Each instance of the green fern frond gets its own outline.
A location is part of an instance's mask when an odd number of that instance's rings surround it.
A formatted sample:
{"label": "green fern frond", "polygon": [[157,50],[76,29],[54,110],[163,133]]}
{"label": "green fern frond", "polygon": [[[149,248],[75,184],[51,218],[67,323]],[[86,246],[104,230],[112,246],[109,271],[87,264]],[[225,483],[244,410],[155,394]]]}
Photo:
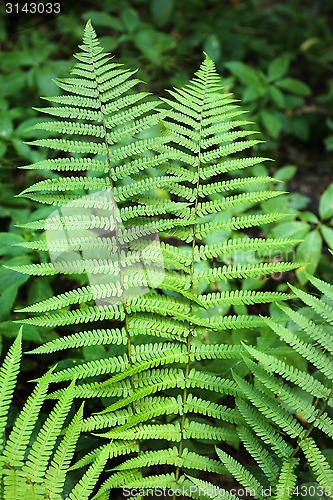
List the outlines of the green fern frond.
{"label": "green fern frond", "polygon": [[291,332],[281,325],[277,325],[273,320],[267,319],[266,321],[269,326],[275,331],[278,336],[282,338],[307,360],[317,367],[323,374],[331,380],[333,380],[333,363],[331,359],[327,356],[318,348],[310,344],[299,339],[297,335]]}
{"label": "green fern frond", "polygon": [[264,386],[272,391],[272,396],[277,395],[280,399],[284,401],[300,415],[309,423],[313,423],[314,426],[319,428],[330,437],[333,437],[333,421],[327,413],[306,402],[302,397],[297,395],[288,385],[282,383],[269,373],[267,372],[267,368],[263,369],[249,360],[245,360],[247,365],[251,370],[251,371]]}
{"label": "green fern frond", "polygon": [[24,464],[23,460],[25,455],[26,449],[39,414],[42,405],[46,397],[47,390],[51,379],[52,371],[43,376],[33,392],[27,400],[23,408],[16,419],[14,426],[9,436],[3,451],[4,461],[5,466],[16,468],[22,467]]}
{"label": "green fern frond", "polygon": [[92,345],[99,345],[116,344],[114,345],[126,344],[127,339],[125,329],[113,329],[111,330],[108,329],[104,330],[94,330],[75,333],[65,337],[55,339],[36,348],[31,351],[26,352],[30,354],[41,354],[54,352],[59,350],[82,347]]}
{"label": "green fern frond", "polygon": [[[250,277],[254,278],[275,273],[276,272],[286,272],[294,269],[300,267],[300,263],[282,263],[284,264],[278,262],[274,263],[246,264],[230,265],[204,270],[194,274],[194,284],[213,283],[220,280],[225,280],[239,278],[245,278]],[[271,301],[271,297],[267,300]]]}
{"label": "green fern frond", "polygon": [[327,461],[325,457],[318,447],[313,439],[309,437],[304,439],[300,439],[298,443],[300,447],[303,451],[320,486],[324,488],[331,489],[333,482],[333,471]]}
{"label": "green fern frond", "polygon": [[217,500],[222,498],[226,500],[238,500],[240,498],[230,493],[226,490],[201,479],[187,475],[186,475],[189,479],[189,484],[193,483],[199,491],[197,492],[192,492],[192,496],[190,491],[194,489],[190,485],[188,489],[190,498],[200,498],[203,494],[205,497],[203,498],[209,498],[215,500]]}
{"label": "green fern frond", "polygon": [[[238,171],[261,164],[266,158],[240,158],[240,153],[262,142],[252,138],[253,132],[242,127],[250,122],[240,119],[243,113],[231,95],[224,92],[214,65],[208,55],[191,82],[182,89],[171,91],[161,110],[161,102],[150,98],[146,92],[136,92],[135,87],[141,81],[103,52],[89,21],[71,78],[56,81],[65,94],[47,99],[53,105],[40,110],[53,118],[37,125],[35,128],[49,133],[49,137],[30,142],[31,145],[56,150],[57,157],[24,167],[50,176],[25,189],[21,194],[35,201],[57,207],[54,213],[60,216],[27,221],[25,230],[55,232],[54,239],[34,234],[20,246],[41,252],[48,251],[59,256],[53,264],[44,262],[11,268],[31,276],[79,275],[79,287],[27,306],[20,310],[36,316],[21,321],[32,326],[55,328],[69,326],[66,334],[31,351],[42,355],[60,350],[111,344],[124,346],[108,357],[84,361],[51,372],[39,403],[36,394],[28,406],[35,418],[45,398],[59,400],[40,431],[25,464],[22,456],[32,429],[25,430],[22,449],[12,454],[23,473],[40,483],[45,474],[47,491],[60,492],[79,432],[93,432],[111,441],[82,457],[74,467],[89,466],[66,499],[88,499],[109,457],[121,457],[109,478],[103,482],[95,498],[107,498],[110,489],[128,484],[152,485],[155,477],[142,477],[142,469],[167,465],[176,471],[164,476],[163,469],[155,476],[161,483],[179,488],[186,480],[182,469],[228,474],[259,492],[261,486],[253,474],[224,452],[218,450],[225,465],[203,454],[188,450],[190,440],[237,443],[240,435],[258,461],[268,460],[263,469],[270,480],[280,469],[281,458],[289,459],[294,449],[279,435],[282,430],[292,437],[305,436],[303,427],[274,403],[266,409],[271,379],[258,371],[258,386],[253,386],[235,374],[234,380],[228,378],[231,366],[239,365],[246,370],[246,361],[254,352],[239,344],[231,345],[228,330],[266,327],[264,316],[220,315],[208,309],[230,306],[276,303],[290,298],[288,293],[242,289],[237,282],[225,291],[218,282],[293,270],[300,264],[261,261],[273,252],[283,250],[296,242],[292,239],[270,239],[230,235],[220,244],[211,244],[216,234],[224,231],[251,229],[280,220],[284,215],[255,213],[240,215],[247,207],[252,207],[284,193],[268,188],[274,180],[267,176],[239,177]],[[82,413],[70,424],[53,457],[50,455],[73,398],[110,398],[103,407],[106,409],[82,419]],[[271,370],[296,383],[303,378],[301,387],[309,387],[315,378],[276,360]],[[214,266],[213,260],[220,256],[232,258],[250,251],[259,255],[254,264]],[[79,385],[61,388],[46,397],[47,384],[79,379]],[[144,261],[155,269],[149,282],[136,270],[136,264]],[[277,350],[254,349],[266,369]],[[162,239],[157,248],[149,248],[141,259],[150,236]],[[167,449],[155,445],[162,438],[178,444]],[[318,381],[311,392],[327,394],[325,385]],[[155,440],[154,451],[142,447],[139,441]],[[225,396],[236,397],[236,408],[224,404]],[[254,432],[237,433],[236,429],[249,423]],[[76,332],[71,326],[92,323],[92,327]],[[264,450],[270,445],[276,457],[268,459]],[[257,453],[253,447],[263,441],[263,451]],[[268,386],[260,390],[259,374]],[[324,360],[319,354],[317,363],[321,368]],[[154,264],[162,261],[163,273]],[[241,399],[249,399],[258,411]],[[325,413],[321,424],[330,423]],[[162,121],[162,132],[154,132]],[[312,354],[313,345],[304,347]]]}
{"label": "green fern frond", "polygon": [[276,302],[280,300],[286,300],[291,297],[289,294],[281,292],[257,292],[250,290],[234,290],[236,291],[219,292],[203,295],[199,295],[199,299],[205,307],[211,307],[232,304],[232,305],[245,304],[251,304],[272,302]]}
{"label": "green fern frond", "polygon": [[310,282],[319,290],[329,298],[333,301],[333,286],[330,284],[314,276],[310,276],[307,272],[306,275]]}
{"label": "green fern frond", "polygon": [[0,369],[0,453],[2,453],[4,446],[4,436],[8,413],[11,403],[17,378],[19,371],[22,354],[22,327],[14,342],[10,348],[4,360]]}
{"label": "green fern frond", "polygon": [[285,218],[288,214],[278,213],[274,213],[270,214],[246,215],[233,218],[229,219],[216,222],[212,222],[200,224],[197,229],[197,235],[200,239],[204,239],[207,235],[217,233],[224,230],[235,230],[258,226],[259,226],[280,220],[279,219]]}
{"label": "green fern frond", "polygon": [[280,458],[289,458],[293,452],[292,446],[284,440],[278,432],[261,414],[255,407],[251,406],[242,399],[237,399],[236,402],[237,406],[245,421],[247,421],[258,437],[260,437],[276,454]]}
{"label": "green fern frond", "polygon": [[277,475],[279,471],[279,466],[277,462],[271,455],[269,451],[264,447],[262,442],[253,433],[253,432],[244,426],[240,426],[237,430],[240,439],[243,444],[251,455],[255,460],[266,476],[271,483],[275,483]]}
{"label": "green fern frond", "polygon": [[73,398],[73,390],[74,382],[72,382],[68,388],[64,392],[59,401],[43,425],[36,438],[32,446],[24,465],[22,469],[22,473],[30,482],[41,482],[46,471],[49,460],[53,451],[54,446],[71,406]]}
{"label": "green fern frond", "polygon": [[276,239],[246,238],[241,238],[239,239],[232,239],[225,242],[213,245],[205,245],[195,248],[195,260],[198,261],[208,258],[218,257],[222,255],[225,256],[238,252],[256,251],[261,252],[269,252],[272,250],[276,249],[280,250],[295,244],[299,241],[286,238]]}
{"label": "green fern frond", "polygon": [[318,324],[308,318],[286,306],[278,303],[278,307],[295,323],[307,334],[309,338],[316,340],[323,348],[333,354],[333,344],[331,335],[327,332]]}
{"label": "green fern frond", "polygon": [[153,418],[163,415],[182,414],[183,408],[182,399],[179,397],[158,397],[156,396],[152,399],[147,398],[142,400],[136,407],[136,414],[133,416],[133,410],[129,408],[118,410],[115,412],[104,413],[100,415],[91,416],[84,420],[82,431],[93,431],[118,425],[122,425],[127,428],[130,428],[141,423],[148,421]]}
{"label": "green fern frond", "polygon": [[324,384],[310,374],[284,362],[274,356],[260,351],[250,346],[245,346],[249,353],[271,372],[275,372],[314,396],[320,398],[330,398],[329,405],[333,404],[333,400],[331,400],[330,391]]}
{"label": "green fern frond", "polygon": [[275,498],[278,500],[288,500],[292,498],[296,483],[297,477],[294,470],[298,463],[298,459],[292,458],[284,462],[281,469],[278,481],[275,488],[277,493]]}
{"label": "green fern frond", "polygon": [[121,430],[120,428],[116,428],[104,434],[96,434],[105,438],[116,439],[147,439],[166,439],[170,441],[174,441],[178,442],[181,438],[180,425],[178,421],[174,424],[163,424],[141,425],[134,427],[130,429]]}
{"label": "green fern frond", "polygon": [[123,440],[118,440],[115,442],[111,442],[103,445],[86,454],[72,465],[69,470],[76,470],[94,462],[103,451],[107,450],[110,459],[111,458],[132,453],[136,453],[139,451],[139,447],[137,443],[133,441]]}
{"label": "green fern frond", "polygon": [[272,399],[268,408],[267,405],[267,401],[264,393],[257,389],[247,382],[243,380],[235,374],[233,374],[235,380],[245,395],[258,409],[267,419],[271,420],[288,433],[292,437],[304,436],[305,432],[304,428],[290,415],[286,414],[284,410]]}
{"label": "green fern frond", "polygon": [[221,474],[225,473],[225,469],[218,461],[200,455],[194,452],[189,451],[185,448],[180,456],[179,456],[177,447],[167,449],[147,452],[146,453],[128,460],[122,464],[114,468],[114,470],[123,470],[140,468],[160,464],[179,465],[182,467],[204,471],[220,473]]}
{"label": "green fern frond", "polygon": [[76,445],[80,434],[83,415],[83,403],[67,428],[65,435],[59,445],[45,474],[45,480],[44,484],[45,490],[50,497],[54,496],[62,492],[66,477],[67,472],[74,454]]}
{"label": "green fern frond", "polygon": [[294,294],[297,296],[305,303],[309,306],[313,308],[313,310],[328,322],[328,323],[333,324],[333,308],[329,305],[325,303],[321,300],[291,285],[289,285]]}
{"label": "green fern frond", "polygon": [[247,489],[252,491],[255,498],[260,499],[264,498],[262,494],[263,487],[253,475],[238,462],[229,455],[220,449],[216,447],[216,452],[222,462],[229,472],[232,477],[236,478],[239,483]]}
{"label": "green fern frond", "polygon": [[66,498],[66,500],[88,500],[93,489],[108,459],[108,451],[102,451],[95,461],[88,469],[78,483],[74,487],[71,492]]}

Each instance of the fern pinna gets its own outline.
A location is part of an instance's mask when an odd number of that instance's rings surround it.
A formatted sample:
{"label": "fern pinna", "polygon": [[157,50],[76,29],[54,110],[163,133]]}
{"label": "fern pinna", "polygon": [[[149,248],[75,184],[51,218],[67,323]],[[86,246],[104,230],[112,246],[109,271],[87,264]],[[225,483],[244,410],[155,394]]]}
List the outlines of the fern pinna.
{"label": "fern pinna", "polygon": [[[131,455],[115,466],[97,494],[96,499],[114,488],[133,485],[144,488],[162,486],[175,488],[193,483],[182,472],[207,471],[226,474],[228,470],[217,459],[206,455],[216,443],[238,444],[235,425],[243,419],[240,411],[222,403],[227,395],[236,396],[240,387],[231,379],[231,365],[246,367],[241,358],[247,350],[241,345],[233,344],[229,332],[239,328],[251,329],[263,324],[264,317],[234,314],[248,305],[281,301],[289,294],[266,291],[257,292],[240,288],[242,279],[295,269],[296,263],[259,261],[258,254],[268,254],[291,245],[293,240],[252,238],[236,231],[272,222],[284,214],[233,215],[242,208],[276,196],[279,192],[262,188],[262,184],[273,182],[269,177],[227,177],[233,172],[259,164],[266,158],[251,157],[240,160],[237,154],[257,144],[258,140],[246,138],[251,133],[238,127],[247,123],[238,118],[243,112],[224,91],[212,61],[207,56],[194,79],[184,89],[171,91],[172,99],[166,99],[158,112],[158,101],[148,101],[145,93],[131,91],[139,82],[102,52],[92,26],[87,22],[78,61],[72,72],[75,77],[57,82],[69,95],[48,99],[57,105],[40,110],[60,119],[37,125],[40,129],[85,139],[55,138],[38,140],[32,144],[66,152],[65,156],[48,160],[26,167],[52,172],[52,178],[40,181],[24,191],[23,195],[42,203],[61,206],[61,212],[54,218],[26,223],[25,228],[52,231],[52,239],[27,242],[25,246],[39,251],[48,250],[57,257],[52,262],[22,266],[16,270],[32,275],[81,274],[98,275],[100,280],[24,308],[24,312],[37,314],[22,322],[43,327],[72,327],[71,333],[37,348],[32,352],[41,354],[66,349],[98,345],[110,346],[104,358],[53,371],[50,382],[78,380],[73,390],[76,398],[110,398],[105,410],[84,419],[81,430],[102,436],[106,443],[81,459],[75,467],[87,465],[105,451],[111,455]],[[247,252],[257,252],[256,263],[233,263]],[[162,120],[162,130],[150,139],[143,135]],[[80,172],[79,176],[57,176],[61,171]],[[146,265],[145,272],[139,272],[136,263],[142,259]],[[116,356],[111,354],[114,345],[120,345]],[[158,231],[161,241],[149,238]],[[96,238],[95,229],[106,231]],[[208,448],[199,444],[208,440],[211,444]],[[51,396],[61,397],[62,388]],[[91,328],[73,327],[91,323]]]}

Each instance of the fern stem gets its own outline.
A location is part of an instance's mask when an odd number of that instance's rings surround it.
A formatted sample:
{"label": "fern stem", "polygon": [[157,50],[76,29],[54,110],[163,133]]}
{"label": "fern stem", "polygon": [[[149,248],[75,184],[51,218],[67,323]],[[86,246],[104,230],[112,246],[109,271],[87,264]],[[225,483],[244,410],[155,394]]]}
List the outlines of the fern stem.
{"label": "fern stem", "polygon": [[[123,301],[125,316],[124,324],[127,340],[127,353],[130,366],[133,364],[132,357],[132,348],[128,322],[128,314],[126,304],[126,299],[122,267],[119,232],[115,210],[115,203],[112,203],[113,212],[113,216],[115,223],[115,236],[117,252],[117,258],[119,266],[119,278]],[[93,70],[97,85],[96,87],[98,95],[99,108],[101,113],[101,118],[104,134],[103,140],[105,144],[108,168],[109,172],[109,181],[111,190],[113,190],[114,186],[111,174],[111,159],[110,150],[107,138],[107,130],[104,111],[101,97],[101,93],[99,85],[94,61],[92,44],[90,42],[90,53],[92,61]],[[130,385],[132,390],[134,390],[134,383],[133,374],[130,377]],[[135,400],[130,404],[134,413],[135,411]],[[140,444],[138,440],[137,444],[138,446],[138,456],[140,453]]]}
{"label": "fern stem", "polygon": [[[199,198],[200,176],[201,152],[202,121],[203,116],[202,116],[206,93],[207,80],[205,80],[205,84],[201,106],[199,122],[198,139],[198,161],[197,172],[196,195],[194,202],[194,217],[198,216],[197,215]],[[184,409],[187,401],[188,391],[186,386],[186,382],[188,378],[190,369],[191,341],[195,332],[196,327],[193,323],[189,323],[189,334],[187,338],[187,348],[188,360],[185,367],[185,386],[183,394],[183,407]],[[194,270],[195,258],[196,236],[196,224],[193,224],[192,233],[192,241],[190,273],[190,289],[192,294],[194,294]],[[179,458],[182,454],[183,448],[183,435],[186,419],[186,415],[183,411],[181,422],[181,435],[182,437],[179,443],[178,452]],[[180,467],[177,465],[175,476],[177,482],[180,475]],[[193,315],[193,309],[194,301],[190,299],[190,315]],[[172,500],[176,500],[176,495],[174,495]]]}

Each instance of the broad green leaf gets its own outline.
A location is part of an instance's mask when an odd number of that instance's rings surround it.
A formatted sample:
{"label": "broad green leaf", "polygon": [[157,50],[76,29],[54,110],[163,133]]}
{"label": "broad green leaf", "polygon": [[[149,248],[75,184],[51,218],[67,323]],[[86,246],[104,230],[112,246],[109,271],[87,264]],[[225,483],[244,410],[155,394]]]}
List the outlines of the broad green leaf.
{"label": "broad green leaf", "polygon": [[320,228],[324,239],[328,246],[332,249],[333,249],[333,229],[325,225],[322,225]]}
{"label": "broad green leaf", "polygon": [[285,98],[283,94],[280,89],[273,85],[269,87],[269,93],[271,97],[272,100],[276,106],[282,109],[285,108],[286,104],[285,102]]}
{"label": "broad green leaf", "polygon": [[324,140],[325,147],[327,151],[332,151],[333,149],[333,135],[329,135],[331,136],[327,136]]}
{"label": "broad green leaf", "polygon": [[[306,263],[306,271],[310,274],[314,274],[316,270],[321,255],[322,245],[322,239],[318,229],[312,231],[306,235],[303,241],[298,247],[296,253],[296,260],[302,262]],[[296,273],[301,284],[305,284],[308,280],[304,272],[304,269],[298,269]]]}
{"label": "broad green leaf", "polygon": [[288,181],[293,178],[297,170],[297,167],[293,165],[288,165],[278,169],[274,174],[274,179],[280,180],[285,182]]}
{"label": "broad green leaf", "polygon": [[87,11],[82,14],[82,18],[87,21],[91,19],[93,25],[100,26],[106,28],[110,28],[114,29],[118,31],[123,31],[123,27],[121,23],[115,18],[108,14],[106,11],[101,12],[95,11]]}
{"label": "broad green leaf", "polygon": [[204,50],[214,62],[217,62],[221,55],[221,50],[219,38],[214,34],[210,34],[212,35],[209,35],[205,42],[204,46]]}
{"label": "broad green leaf", "polygon": [[319,219],[318,218],[314,213],[307,211],[302,211],[299,216],[302,221],[307,222],[314,224],[318,224],[319,223]]}
{"label": "broad green leaf", "polygon": [[325,220],[333,216],[333,183],[331,183],[329,187],[324,191],[320,199],[319,206],[319,212],[321,219]]}
{"label": "broad green leaf", "polygon": [[303,82],[302,81],[291,78],[285,78],[283,79],[278,81],[277,84],[278,86],[291,92],[299,95],[303,95],[305,96],[310,94],[311,90],[309,86]]}
{"label": "broad green leaf", "polygon": [[290,237],[298,239],[302,239],[310,231],[310,227],[307,223],[303,222],[296,221],[286,222],[279,224],[273,228],[272,232],[275,238],[283,238]]}
{"label": "broad green leaf", "polygon": [[0,235],[0,255],[19,255],[23,254],[28,253],[27,249],[16,246],[12,246],[17,243],[23,243],[25,240],[21,235],[16,233],[2,232]]}
{"label": "broad green leaf", "polygon": [[230,72],[234,75],[243,83],[246,85],[251,85],[255,86],[260,84],[261,82],[257,73],[254,69],[240,62],[234,61],[233,62],[229,62],[224,65],[230,70]]}
{"label": "broad green leaf", "polygon": [[[1,323],[0,324],[0,335],[9,338],[15,338],[18,333],[20,328],[18,324],[11,321],[6,321]],[[40,334],[37,327],[30,325],[25,325],[23,331],[23,340],[33,342],[39,344],[43,342],[43,339]]]}
{"label": "broad green leaf", "polygon": [[279,134],[282,127],[282,122],[280,118],[278,113],[274,110],[262,110],[260,114],[260,116],[264,126],[269,133],[273,138],[277,138]]}
{"label": "broad green leaf", "polygon": [[140,19],[138,14],[136,10],[132,8],[131,9],[130,7],[122,9],[121,16],[121,18],[126,28],[129,32],[132,32],[136,30],[140,23]]}
{"label": "broad green leaf", "polygon": [[159,65],[163,65],[163,59],[161,59],[161,54],[170,49],[174,47],[175,41],[169,36],[163,33],[160,33],[148,28],[141,31],[136,34],[134,38],[134,42],[137,47],[149,60],[155,64]]}
{"label": "broad green leaf", "polygon": [[[15,284],[18,286],[21,285],[30,279],[29,275],[24,275],[6,268],[4,266],[0,266],[0,293],[6,290],[10,285]],[[17,256],[7,261],[5,265],[12,266],[30,264],[30,258],[27,256]]]}
{"label": "broad green leaf", "polygon": [[0,119],[0,139],[8,139],[11,135],[13,131],[13,126],[12,122],[10,118],[4,114]]}
{"label": "broad green leaf", "polygon": [[274,59],[270,64],[268,70],[268,81],[270,82],[279,78],[286,74],[288,70],[289,66],[290,58],[289,54],[282,54],[282,55]]}
{"label": "broad green leaf", "polygon": [[170,18],[174,5],[174,0],[152,0],[151,5],[151,11],[152,17],[157,26],[161,27],[167,24]]}
{"label": "broad green leaf", "polygon": [[18,288],[19,288],[18,284],[14,283],[6,288],[3,292],[0,297],[0,321],[7,319],[8,315],[9,315],[13,308],[16,297],[18,292]]}

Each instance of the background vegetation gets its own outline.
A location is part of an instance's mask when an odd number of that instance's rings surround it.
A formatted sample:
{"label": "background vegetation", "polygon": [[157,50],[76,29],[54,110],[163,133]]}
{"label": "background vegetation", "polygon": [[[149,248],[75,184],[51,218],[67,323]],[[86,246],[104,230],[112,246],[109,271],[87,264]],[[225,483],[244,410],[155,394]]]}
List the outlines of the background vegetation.
{"label": "background vegetation", "polygon": [[[15,196],[34,181],[36,174],[16,168],[45,158],[47,153],[23,143],[37,134],[26,129],[31,125],[44,119],[32,108],[44,106],[39,97],[55,95],[60,91],[52,82],[53,78],[65,76],[73,63],[72,55],[80,41],[84,22],[90,18],[99,35],[102,46],[130,68],[140,67],[139,78],[148,82],[150,91],[162,95],[165,88],[186,83],[202,60],[204,50],[214,60],[227,90],[233,92],[245,108],[264,142],[253,152],[276,160],[251,169],[257,175],[270,174],[282,182],[270,188],[289,191],[287,199],[277,198],[262,203],[260,209],[266,211],[276,210],[290,213],[289,220],[269,225],[262,230],[264,236],[284,237],[291,236],[301,239],[290,259],[309,262],[308,271],[332,283],[333,269],[329,249],[333,249],[333,189],[331,170],[333,150],[333,6],[329,0],[293,1],[189,0],[185,2],[173,0],[115,0],[73,1],[62,2],[62,15],[5,15],[3,5],[0,20],[1,61],[0,98],[0,212],[1,222],[0,245],[0,335],[5,353],[19,329],[19,324],[11,322],[19,317],[12,309],[33,303],[63,291],[69,285],[47,277],[41,279],[28,277],[6,269],[3,265],[22,265],[36,260],[26,249],[11,245],[25,240],[25,232],[15,225],[45,216],[51,208],[37,208],[34,203]],[[23,357],[22,367],[29,379],[38,377],[58,360],[62,368],[71,365],[79,358],[88,360],[100,355],[97,348],[71,351],[71,358],[60,360],[59,354]],[[288,281],[310,292],[315,292],[302,271],[272,277],[269,285],[272,290],[286,291]],[[43,342],[58,337],[55,331],[26,326],[23,331],[24,349],[29,350]],[[266,285],[263,279],[247,279],[242,286],[248,289],[259,289]],[[16,405],[20,408],[30,390],[22,386],[16,397]],[[17,411],[13,406],[10,425]],[[295,353],[294,364],[302,363]],[[88,442],[81,446],[90,447]]]}

